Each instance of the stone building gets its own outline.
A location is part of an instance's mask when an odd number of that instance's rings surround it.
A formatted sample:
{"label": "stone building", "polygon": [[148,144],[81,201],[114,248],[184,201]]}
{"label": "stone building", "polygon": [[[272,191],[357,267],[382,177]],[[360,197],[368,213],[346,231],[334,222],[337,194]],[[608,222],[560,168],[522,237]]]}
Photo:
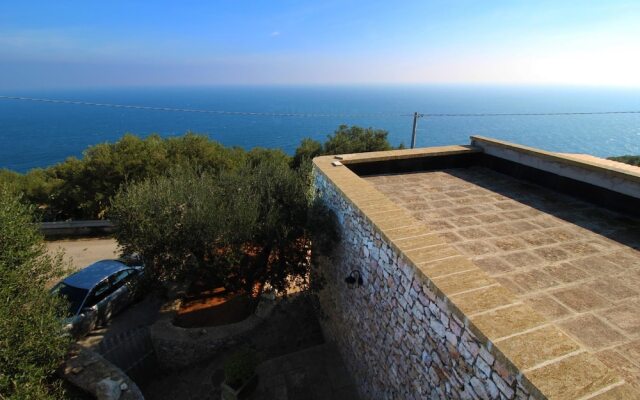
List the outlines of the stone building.
{"label": "stone building", "polygon": [[640,169],[588,156],[553,153],[482,137],[471,137],[471,146],[453,146],[321,157],[314,159],[316,192],[337,215],[342,231],[341,243],[332,258],[321,266],[327,283],[320,295],[325,335],[336,342],[363,399],[391,399],[458,398],[467,399],[637,399],[640,395]]}

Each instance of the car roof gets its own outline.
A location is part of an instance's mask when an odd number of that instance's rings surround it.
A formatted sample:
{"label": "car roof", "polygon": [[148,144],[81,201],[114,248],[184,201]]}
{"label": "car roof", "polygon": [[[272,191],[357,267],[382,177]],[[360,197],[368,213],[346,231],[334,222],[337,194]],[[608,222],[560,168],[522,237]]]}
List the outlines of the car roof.
{"label": "car roof", "polygon": [[90,289],[105,278],[112,274],[126,269],[130,269],[130,267],[120,261],[114,260],[101,260],[69,276],[63,280],[64,283],[78,288],[86,289]]}

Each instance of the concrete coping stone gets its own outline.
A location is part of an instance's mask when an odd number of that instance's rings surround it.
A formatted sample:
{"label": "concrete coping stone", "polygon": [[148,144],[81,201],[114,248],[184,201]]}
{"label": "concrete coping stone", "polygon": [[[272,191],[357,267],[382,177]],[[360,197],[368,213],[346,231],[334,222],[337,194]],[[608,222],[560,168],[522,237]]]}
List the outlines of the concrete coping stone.
{"label": "concrete coping stone", "polygon": [[461,154],[468,153],[478,153],[483,151],[472,146],[460,145],[451,145],[445,146],[408,149],[357,153],[336,155],[334,156],[325,156],[330,158],[340,160],[343,165],[370,162],[385,161],[397,159],[404,159]]}

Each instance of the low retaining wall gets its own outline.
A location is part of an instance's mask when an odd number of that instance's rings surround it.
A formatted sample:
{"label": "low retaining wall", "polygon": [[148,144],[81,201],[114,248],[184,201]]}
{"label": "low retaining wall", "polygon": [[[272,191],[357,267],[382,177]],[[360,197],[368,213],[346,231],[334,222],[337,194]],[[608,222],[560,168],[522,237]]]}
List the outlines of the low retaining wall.
{"label": "low retaining wall", "polygon": [[100,236],[109,235],[115,232],[115,225],[110,220],[81,220],[77,221],[67,221],[45,222],[39,224],[39,228],[43,235],[48,239],[55,238],[89,236]]}
{"label": "low retaining wall", "polygon": [[[335,339],[355,380],[362,398],[375,399],[417,399],[435,396],[442,398],[515,398],[528,399],[531,393],[521,380],[519,374],[496,357],[491,350],[491,344],[474,334],[459,313],[454,311],[443,296],[390,246],[373,227],[370,221],[342,196],[339,190],[320,173],[316,172],[316,186],[322,199],[336,214],[343,228],[342,242],[331,262],[321,265],[327,284],[319,296],[322,310],[327,316],[323,321],[326,337]],[[362,287],[348,288],[344,278],[357,269],[362,275],[364,283]]]}
{"label": "low retaining wall", "polygon": [[253,315],[240,322],[220,326],[196,328],[182,328],[173,324],[176,314],[182,304],[180,299],[169,302],[161,312],[163,316],[150,327],[151,338],[159,365],[163,369],[169,370],[184,367],[211,358],[221,351],[232,345],[256,327],[272,313],[276,300],[268,295],[263,295]]}

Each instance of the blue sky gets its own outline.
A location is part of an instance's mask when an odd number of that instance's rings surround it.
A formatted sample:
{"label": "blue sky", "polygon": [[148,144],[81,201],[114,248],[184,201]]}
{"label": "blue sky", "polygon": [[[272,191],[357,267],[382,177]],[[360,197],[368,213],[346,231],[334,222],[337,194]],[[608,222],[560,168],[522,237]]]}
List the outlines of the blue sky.
{"label": "blue sky", "polygon": [[246,84],[408,84],[421,83],[640,86],[640,1],[615,0],[599,1],[476,1],[286,1],[134,1],[28,1],[8,0],[0,3],[0,89],[71,87]]}

